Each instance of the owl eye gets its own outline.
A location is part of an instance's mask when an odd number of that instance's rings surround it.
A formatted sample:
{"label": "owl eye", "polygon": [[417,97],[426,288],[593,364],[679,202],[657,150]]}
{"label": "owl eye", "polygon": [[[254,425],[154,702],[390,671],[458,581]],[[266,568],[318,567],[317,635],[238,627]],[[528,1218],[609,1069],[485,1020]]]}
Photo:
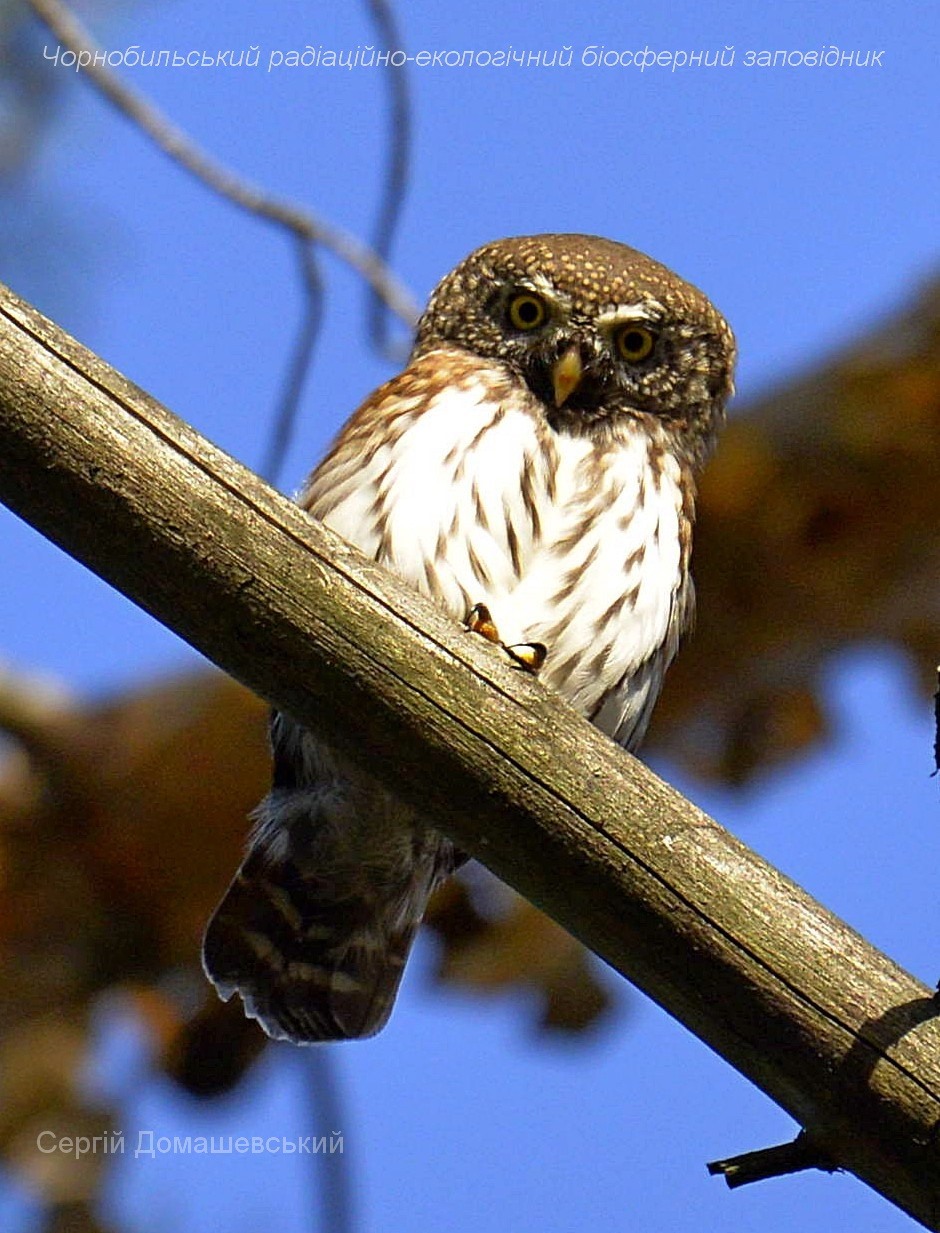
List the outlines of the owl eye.
{"label": "owl eye", "polygon": [[656,340],[656,335],[645,327],[632,324],[619,328],[615,336],[615,342],[618,354],[621,358],[629,363],[637,363],[646,359],[652,353]]}
{"label": "owl eye", "polygon": [[538,296],[528,293],[516,294],[509,303],[508,311],[511,324],[517,329],[527,331],[540,327],[547,319],[547,309],[545,303]]}

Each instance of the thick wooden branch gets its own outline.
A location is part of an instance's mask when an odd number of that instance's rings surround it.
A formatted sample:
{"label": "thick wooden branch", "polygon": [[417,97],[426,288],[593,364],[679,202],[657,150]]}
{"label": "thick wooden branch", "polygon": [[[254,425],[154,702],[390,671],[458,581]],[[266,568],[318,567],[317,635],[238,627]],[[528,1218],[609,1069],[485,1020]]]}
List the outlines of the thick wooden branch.
{"label": "thick wooden branch", "polygon": [[940,1027],[932,994],[644,767],[572,713],[563,702],[304,514],[8,292],[0,300],[0,499],[258,693],[362,756],[460,843],[639,986],[794,1115],[825,1159],[852,1171],[929,1228],[937,1229],[940,1206]]}

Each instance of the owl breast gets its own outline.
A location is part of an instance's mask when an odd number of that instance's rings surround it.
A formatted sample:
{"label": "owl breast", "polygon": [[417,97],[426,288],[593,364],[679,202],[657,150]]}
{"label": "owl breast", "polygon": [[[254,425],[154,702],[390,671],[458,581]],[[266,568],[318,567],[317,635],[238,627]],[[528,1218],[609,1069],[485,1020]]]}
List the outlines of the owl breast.
{"label": "owl breast", "polygon": [[371,426],[354,421],[312,478],[303,502],[314,515],[462,620],[475,603],[486,603],[504,644],[542,642],[549,651],[541,675],[579,711],[628,747],[638,744],[692,605],[687,568],[690,516],[684,503],[680,464],[651,434],[647,424],[626,419],[602,439],[553,431],[536,399],[498,369],[478,365],[434,396],[409,403],[396,391],[394,425],[383,419],[381,401],[372,405]]}

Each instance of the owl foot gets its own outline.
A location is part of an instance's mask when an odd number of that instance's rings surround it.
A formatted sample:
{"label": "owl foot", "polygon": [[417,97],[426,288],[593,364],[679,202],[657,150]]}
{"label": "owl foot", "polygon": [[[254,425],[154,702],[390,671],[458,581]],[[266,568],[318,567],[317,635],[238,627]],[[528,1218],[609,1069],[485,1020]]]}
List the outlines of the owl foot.
{"label": "owl foot", "polygon": [[536,642],[511,645],[502,644],[505,651],[518,665],[533,674],[538,674],[544,664],[547,654],[547,649],[544,644]]}
{"label": "owl foot", "polygon": [[502,642],[488,607],[484,603],[474,605],[466,619],[467,628],[472,632],[479,634],[503,649],[517,665],[534,674],[539,672],[545,661],[548,649],[541,643],[523,643],[508,645]]}
{"label": "owl foot", "polygon": [[484,604],[479,603],[472,607],[465,622],[469,631],[480,635],[496,645],[503,645],[488,607]]}

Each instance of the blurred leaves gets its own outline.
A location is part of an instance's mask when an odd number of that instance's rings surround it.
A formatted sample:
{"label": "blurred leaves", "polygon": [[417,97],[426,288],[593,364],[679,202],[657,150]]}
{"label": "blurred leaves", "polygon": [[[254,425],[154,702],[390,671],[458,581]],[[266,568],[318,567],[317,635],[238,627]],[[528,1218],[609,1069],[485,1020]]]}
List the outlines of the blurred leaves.
{"label": "blurred leaves", "polygon": [[105,1110],[89,1108],[82,1098],[80,1079],[86,1050],[86,1034],[80,1022],[60,1016],[30,1020],[7,1030],[0,1039],[0,1151],[6,1163],[35,1191],[43,1195],[52,1210],[89,1207],[97,1193],[106,1158],[105,1153],[76,1154],[72,1152],[38,1150],[37,1140],[46,1147],[63,1136],[100,1136],[111,1129],[111,1118]]}
{"label": "blurred leaves", "polygon": [[[19,743],[0,764],[0,1143],[3,1156],[47,1201],[66,1223],[92,1219],[81,1206],[95,1190],[97,1170],[107,1162],[100,1152],[74,1159],[64,1152],[42,1153],[35,1142],[40,1130],[72,1136],[98,1134],[110,1122],[106,1111],[88,1106],[81,1085],[90,1043],[87,1025],[96,997],[105,990],[120,990],[148,1030],[155,1052],[197,1092],[233,1084],[263,1045],[257,1026],[213,998],[214,1044],[187,1067],[179,1063],[180,1043],[192,1031],[189,1006],[168,991],[167,975],[188,969],[201,1000],[206,992],[196,969],[201,930],[241,851],[247,812],[259,798],[268,774],[264,705],[233,682],[216,673],[200,672],[135,690],[119,698],[84,706],[50,692],[44,682],[0,673],[0,725]],[[212,1067],[225,1071],[225,1081],[212,1083]]]}
{"label": "blurred leaves", "polygon": [[452,879],[438,891],[426,916],[426,924],[441,942],[436,978],[484,997],[519,988],[535,997],[537,1028],[572,1033],[580,1032],[593,1024],[609,1005],[609,995],[599,983],[590,954],[556,923],[505,887],[503,911],[488,911],[475,903],[466,880]]}

